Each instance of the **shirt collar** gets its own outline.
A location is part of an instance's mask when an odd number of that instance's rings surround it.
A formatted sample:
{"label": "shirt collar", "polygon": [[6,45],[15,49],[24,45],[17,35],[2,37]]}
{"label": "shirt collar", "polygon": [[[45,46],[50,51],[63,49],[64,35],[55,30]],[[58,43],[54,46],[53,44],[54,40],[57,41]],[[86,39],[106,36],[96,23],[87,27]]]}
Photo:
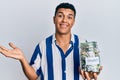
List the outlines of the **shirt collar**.
{"label": "shirt collar", "polygon": [[[74,38],[74,34],[71,34],[71,41],[70,42],[74,43],[75,42]],[[57,40],[56,39],[55,34],[53,34],[52,44],[53,43]]]}

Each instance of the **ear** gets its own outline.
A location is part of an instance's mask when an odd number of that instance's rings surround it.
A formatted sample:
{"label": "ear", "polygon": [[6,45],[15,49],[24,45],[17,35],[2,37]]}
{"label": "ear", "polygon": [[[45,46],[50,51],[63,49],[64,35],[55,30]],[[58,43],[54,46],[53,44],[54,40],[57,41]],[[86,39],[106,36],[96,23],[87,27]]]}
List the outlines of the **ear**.
{"label": "ear", "polygon": [[75,23],[75,19],[74,17],[73,26]]}
{"label": "ear", "polygon": [[55,25],[55,16],[53,16],[53,22]]}
{"label": "ear", "polygon": [[75,19],[74,19],[72,24],[72,28],[75,23]]}

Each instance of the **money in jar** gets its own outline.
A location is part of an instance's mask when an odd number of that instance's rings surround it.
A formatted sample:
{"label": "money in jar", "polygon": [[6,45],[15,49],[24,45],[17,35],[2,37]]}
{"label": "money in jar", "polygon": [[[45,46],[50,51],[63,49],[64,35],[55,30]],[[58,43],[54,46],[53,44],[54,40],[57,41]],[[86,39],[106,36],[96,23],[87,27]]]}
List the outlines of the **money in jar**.
{"label": "money in jar", "polygon": [[100,52],[98,48],[97,42],[95,41],[90,41],[92,42],[85,41],[86,42],[82,42],[80,45],[81,51],[80,50],[81,58],[81,68],[83,71],[90,72],[99,72],[100,70],[100,53],[99,55]]}

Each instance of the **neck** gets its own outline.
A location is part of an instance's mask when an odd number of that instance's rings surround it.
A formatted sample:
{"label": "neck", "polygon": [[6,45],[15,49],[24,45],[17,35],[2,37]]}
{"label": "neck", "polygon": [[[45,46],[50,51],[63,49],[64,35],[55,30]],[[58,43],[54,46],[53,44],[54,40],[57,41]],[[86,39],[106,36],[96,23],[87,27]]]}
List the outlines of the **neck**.
{"label": "neck", "polygon": [[59,43],[68,44],[70,42],[71,38],[71,34],[60,35],[56,33],[55,35],[57,43],[58,42]]}

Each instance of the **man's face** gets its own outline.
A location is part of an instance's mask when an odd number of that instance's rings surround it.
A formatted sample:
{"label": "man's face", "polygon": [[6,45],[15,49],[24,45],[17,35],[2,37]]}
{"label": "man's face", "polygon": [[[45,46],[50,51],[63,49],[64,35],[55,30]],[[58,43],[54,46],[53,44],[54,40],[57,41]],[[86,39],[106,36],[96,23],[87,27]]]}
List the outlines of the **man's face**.
{"label": "man's face", "polygon": [[75,21],[74,15],[74,11],[73,11],[70,9],[61,8],[59,9],[58,10],[55,16],[54,17],[54,22],[56,29],[56,33],[63,34],[67,34],[71,32],[71,29]]}

